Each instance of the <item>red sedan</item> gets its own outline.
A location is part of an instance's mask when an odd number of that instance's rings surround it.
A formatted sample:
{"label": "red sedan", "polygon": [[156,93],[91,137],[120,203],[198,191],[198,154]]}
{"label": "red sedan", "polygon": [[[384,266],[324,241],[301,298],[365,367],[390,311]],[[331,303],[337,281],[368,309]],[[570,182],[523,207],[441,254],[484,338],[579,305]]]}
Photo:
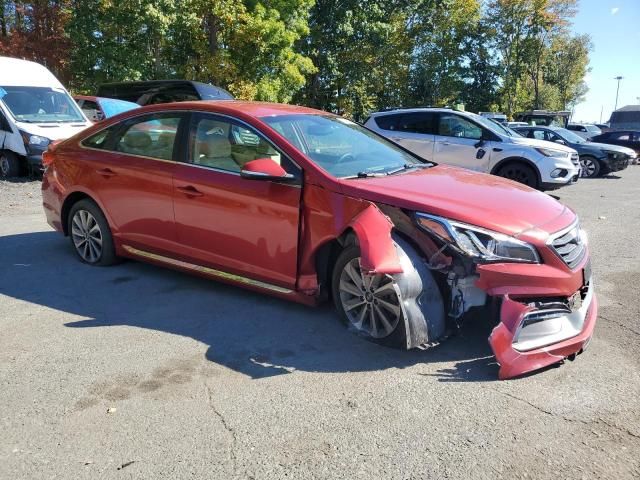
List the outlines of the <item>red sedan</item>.
{"label": "red sedan", "polygon": [[229,101],[164,104],[130,111],[103,122],[51,148],[44,156],[43,201],[49,224],[69,238],[81,261],[93,265],[112,265],[121,257],[143,260],[309,304],[332,299],[342,319],[353,330],[373,341],[405,349],[436,343],[461,324],[471,309],[495,316],[495,327],[489,339],[500,366],[500,378],[508,378],[547,366],[582,352],[591,338],[598,312],[585,236],[573,211],[549,196],[501,178],[429,163],[353,122],[325,112],[286,105]]}

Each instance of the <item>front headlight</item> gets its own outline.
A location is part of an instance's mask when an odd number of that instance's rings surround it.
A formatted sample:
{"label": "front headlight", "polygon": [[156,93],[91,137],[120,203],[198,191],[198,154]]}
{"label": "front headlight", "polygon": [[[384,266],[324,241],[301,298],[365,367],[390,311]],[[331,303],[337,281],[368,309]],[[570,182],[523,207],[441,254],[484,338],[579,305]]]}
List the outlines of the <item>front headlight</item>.
{"label": "front headlight", "polygon": [[540,258],[534,246],[510,236],[478,227],[418,212],[416,216],[417,223],[423,228],[436,235],[444,241],[453,245],[467,255],[483,262],[507,262],[540,263]]}
{"label": "front headlight", "polygon": [[609,158],[616,159],[618,158],[619,152],[607,150],[604,150],[604,152]]}
{"label": "front headlight", "polygon": [[28,145],[39,146],[44,147],[49,145],[50,141],[48,138],[41,136],[37,135],[33,135],[23,131],[20,131],[25,144]]}
{"label": "front headlight", "polygon": [[571,155],[563,151],[552,149],[541,147],[535,147],[535,150],[547,157],[561,158],[565,158]]}

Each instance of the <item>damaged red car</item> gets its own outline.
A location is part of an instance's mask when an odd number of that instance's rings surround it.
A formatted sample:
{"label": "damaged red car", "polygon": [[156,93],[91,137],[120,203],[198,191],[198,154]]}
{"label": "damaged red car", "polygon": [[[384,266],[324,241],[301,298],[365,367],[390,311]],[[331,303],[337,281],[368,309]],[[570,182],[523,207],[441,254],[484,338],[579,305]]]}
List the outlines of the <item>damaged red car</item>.
{"label": "damaged red car", "polygon": [[497,177],[430,163],[359,125],[338,116],[311,109],[278,104],[226,101],[165,104],[130,111],[108,120],[50,148],[44,155],[43,202],[49,224],[68,237],[80,260],[92,265],[111,265],[121,256],[147,261],[308,304],[332,300],[345,325],[372,341],[407,349],[438,343],[473,310],[481,309],[496,320],[489,341],[500,367],[500,378],[514,377],[581,354],[593,334],[597,311],[586,237],[574,212],[551,197],[514,182]]}

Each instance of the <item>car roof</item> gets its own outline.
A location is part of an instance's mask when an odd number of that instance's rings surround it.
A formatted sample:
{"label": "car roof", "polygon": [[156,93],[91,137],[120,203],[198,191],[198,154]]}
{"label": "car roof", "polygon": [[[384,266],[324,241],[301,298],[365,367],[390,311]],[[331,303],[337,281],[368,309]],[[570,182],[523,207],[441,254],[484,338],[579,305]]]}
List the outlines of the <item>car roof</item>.
{"label": "car roof", "polygon": [[472,113],[453,109],[449,108],[439,107],[416,107],[414,108],[399,108],[374,112],[369,115],[373,116],[380,116],[397,114],[402,113],[415,113],[428,111],[431,112],[454,112],[464,114]]}
{"label": "car roof", "polygon": [[135,115],[139,115],[147,112],[151,113],[161,111],[176,110],[205,111],[216,113],[236,114],[239,116],[248,116],[258,118],[262,117],[288,115],[296,114],[329,115],[333,114],[319,110],[301,106],[276,103],[232,100],[203,100],[199,101],[189,101],[158,104],[146,106],[136,110]]}

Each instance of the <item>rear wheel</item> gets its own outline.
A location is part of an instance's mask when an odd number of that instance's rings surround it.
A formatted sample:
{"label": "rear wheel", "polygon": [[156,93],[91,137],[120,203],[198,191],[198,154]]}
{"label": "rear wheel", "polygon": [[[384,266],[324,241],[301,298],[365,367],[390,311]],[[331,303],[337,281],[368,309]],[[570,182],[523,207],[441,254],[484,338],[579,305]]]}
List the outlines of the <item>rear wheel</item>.
{"label": "rear wheel", "polygon": [[539,187],[539,182],[535,171],[529,166],[520,162],[512,162],[500,168],[497,175],[523,184],[536,189]]}
{"label": "rear wheel", "polygon": [[581,176],[588,178],[593,178],[597,177],[600,173],[601,168],[598,160],[593,157],[589,156],[580,156],[580,162],[582,171]]}
{"label": "rear wheel", "polygon": [[77,254],[84,263],[99,266],[107,266],[117,263],[117,258],[111,232],[107,221],[99,207],[91,200],[84,199],[74,204],[70,211],[68,219],[68,230],[72,245]]}
{"label": "rear wheel", "polygon": [[0,177],[5,178],[17,177],[20,173],[20,162],[17,156],[13,152],[5,151],[0,151]]}

